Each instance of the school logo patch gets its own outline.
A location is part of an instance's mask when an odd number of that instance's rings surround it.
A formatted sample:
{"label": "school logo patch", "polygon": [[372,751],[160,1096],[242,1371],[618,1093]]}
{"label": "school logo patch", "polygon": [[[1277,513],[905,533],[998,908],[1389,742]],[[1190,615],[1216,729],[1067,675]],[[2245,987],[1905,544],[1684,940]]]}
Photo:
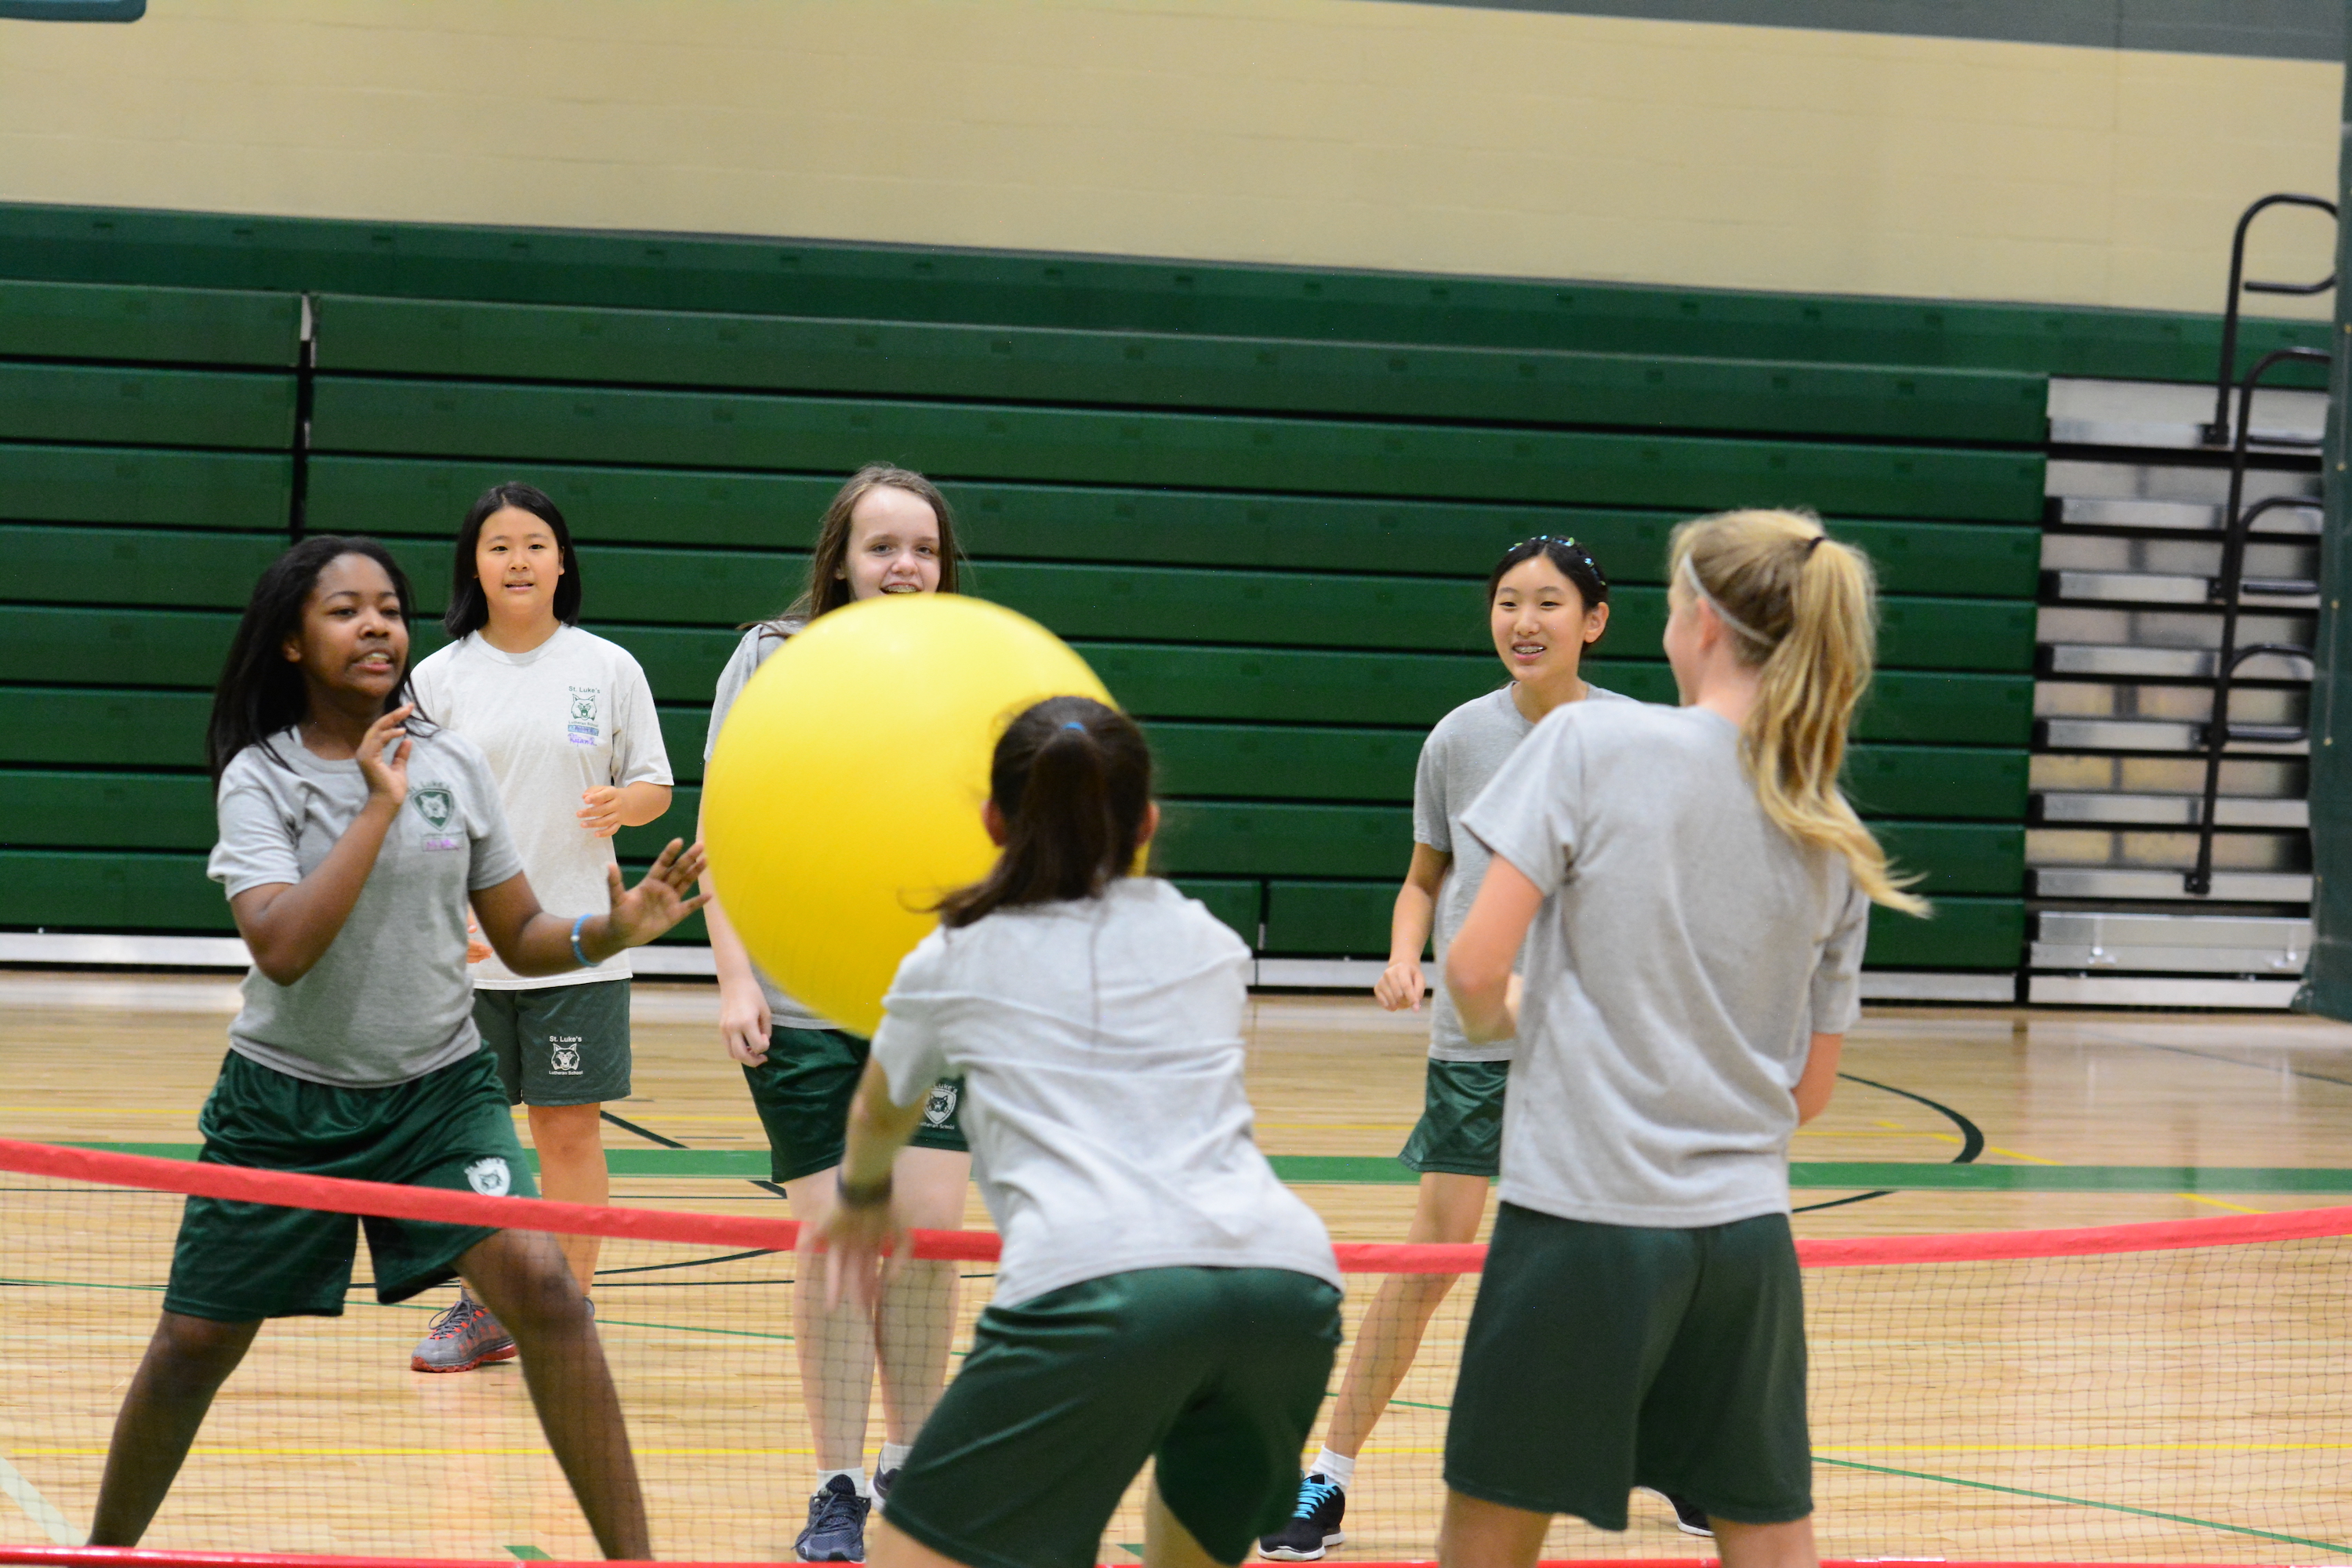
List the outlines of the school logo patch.
{"label": "school logo patch", "polygon": [[445,829],[456,815],[454,795],[447,787],[437,784],[424,784],[412,789],[409,803],[433,829],[437,830]]}
{"label": "school logo patch", "polygon": [[924,1109],[924,1121],[926,1125],[936,1128],[947,1125],[955,1117],[960,1099],[960,1086],[943,1081],[931,1089]]}
{"label": "school logo patch", "polygon": [[511,1173],[508,1163],[501,1157],[491,1156],[475,1161],[465,1168],[465,1174],[473,1190],[485,1195],[507,1195],[511,1188]]}
{"label": "school logo patch", "polygon": [[571,705],[571,717],[573,721],[593,723],[597,720],[598,689],[569,688]]}
{"label": "school logo patch", "polygon": [[550,1072],[557,1074],[578,1075],[582,1072],[579,1037],[550,1038]]}

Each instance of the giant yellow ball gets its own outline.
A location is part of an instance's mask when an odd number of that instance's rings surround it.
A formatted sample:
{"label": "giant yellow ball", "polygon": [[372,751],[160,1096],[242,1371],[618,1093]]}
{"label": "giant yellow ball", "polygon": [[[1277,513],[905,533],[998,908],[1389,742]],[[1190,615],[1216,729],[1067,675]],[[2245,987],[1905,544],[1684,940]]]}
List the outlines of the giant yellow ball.
{"label": "giant yellow ball", "polygon": [[1019,614],[965,595],[882,595],[822,616],[765,662],[730,709],[706,772],[701,824],[713,882],[727,915],[758,963],[797,1000],[845,1027],[869,1036],[881,1020],[881,999],[901,959],[937,922],[926,910],[943,892],[980,879],[997,855],[981,822],[993,747],[1013,717],[1040,700],[1064,694],[1110,700],[1088,665],[1051,633]]}

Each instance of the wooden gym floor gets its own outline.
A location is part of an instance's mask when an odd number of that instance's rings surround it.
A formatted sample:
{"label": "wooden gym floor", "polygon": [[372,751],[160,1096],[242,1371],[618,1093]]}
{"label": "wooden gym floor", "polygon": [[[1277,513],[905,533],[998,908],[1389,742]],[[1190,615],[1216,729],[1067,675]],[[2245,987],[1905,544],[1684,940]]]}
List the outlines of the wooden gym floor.
{"label": "wooden gym floor", "polygon": [[[2352,1346],[2345,1331],[2352,1245],[2327,1242],[2037,1263],[1810,1271],[1817,1515],[1825,1555],[2307,1563],[2352,1556]],[[1801,1237],[2094,1226],[2352,1204],[2352,1028],[2296,1017],[1874,1009],[1851,1037],[1838,1100],[1794,1150]],[[345,1317],[275,1323],[226,1390],[148,1545],[490,1557],[590,1556],[592,1548],[537,1434],[512,1364],[443,1379],[407,1373],[405,1353],[447,1291],[387,1309],[359,1289]],[[710,1248],[614,1244],[597,1295],[665,1556],[788,1560],[813,1465],[791,1360],[786,1258],[712,1259]],[[171,1200],[0,1178],[0,1544],[73,1539],[86,1527],[112,1413],[151,1325],[178,1209]],[[236,994],[224,978],[0,974],[0,1136],[187,1153]],[[1343,1240],[1400,1240],[1414,1194],[1391,1158],[1418,1110],[1426,1016],[1387,1016],[1358,999],[1265,996],[1254,1008],[1251,1076],[1262,1144]],[[645,984],[635,1000],[636,1092],[606,1129],[619,1203],[737,1212],[782,1205],[760,1185],[765,1146],[737,1072],[715,1043],[709,987]],[[1472,1290],[1453,1294],[1360,1466],[1340,1560],[1430,1556],[1454,1355]],[[1559,1523],[1548,1556],[1703,1556],[1654,1500],[1637,1498],[1627,1533]],[[1104,1542],[1105,1561],[1133,1561],[1140,1526],[1131,1498]],[[960,1308],[967,1323],[988,1287],[975,1268]]]}

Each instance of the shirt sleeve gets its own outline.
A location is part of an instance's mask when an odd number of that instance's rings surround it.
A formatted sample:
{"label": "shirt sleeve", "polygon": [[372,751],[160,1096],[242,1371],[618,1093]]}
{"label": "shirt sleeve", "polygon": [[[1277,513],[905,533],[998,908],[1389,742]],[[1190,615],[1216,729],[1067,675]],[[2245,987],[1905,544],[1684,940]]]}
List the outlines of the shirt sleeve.
{"label": "shirt sleeve", "polygon": [[1508,758],[1462,816],[1463,827],[1548,894],[1565,881],[1576,855],[1580,838],[1581,752],[1570,709],[1564,708],[1547,718]]}
{"label": "shirt sleeve", "polygon": [[1415,773],[1413,802],[1413,841],[1451,855],[1454,848],[1448,812],[1441,738],[1433,731],[1421,749]]}
{"label": "shirt sleeve", "polygon": [[937,930],[919,942],[902,963],[884,1000],[885,1016],[872,1041],[871,1059],[883,1068],[894,1105],[912,1106],[950,1070],[939,1020],[945,998],[941,985],[946,956],[944,934]]}
{"label": "shirt sleeve", "polygon": [[614,783],[622,786],[642,782],[668,786],[675,783],[659,724],[658,712],[644,671],[635,659],[623,652],[614,684]]}
{"label": "shirt sleeve", "polygon": [[719,677],[704,747],[704,762],[709,763],[728,713],[759,665],[759,646],[764,628],[753,627],[738,645]]}
{"label": "shirt sleeve", "polygon": [[216,803],[218,839],[208,860],[207,876],[224,885],[226,897],[232,899],[252,888],[274,884],[293,885],[301,880],[296,841],[278,804],[266,788],[257,782],[226,782]]}
{"label": "shirt sleeve", "polygon": [[1811,1029],[1814,1033],[1842,1035],[1850,1029],[1860,1016],[1859,973],[1867,940],[1870,902],[1859,888],[1850,887],[1843,909],[1825,944],[1811,984]]}

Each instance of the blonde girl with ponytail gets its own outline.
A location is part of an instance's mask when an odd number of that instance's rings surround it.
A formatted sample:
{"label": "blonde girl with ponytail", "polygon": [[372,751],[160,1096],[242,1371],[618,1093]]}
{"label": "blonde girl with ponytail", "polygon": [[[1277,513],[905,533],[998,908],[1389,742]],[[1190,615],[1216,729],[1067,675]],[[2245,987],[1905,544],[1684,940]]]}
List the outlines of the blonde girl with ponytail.
{"label": "blonde girl with ponytail", "polygon": [[1844,1034],[1859,1013],[1858,977],[1871,903],[1926,913],[1836,787],[1848,727],[1873,671],[1875,593],[1868,560],[1801,512],[1745,510],[1685,522],[1672,537],[1665,647],[1683,705],[1577,704],[1557,710],[1516,751],[1463,820],[1495,858],[1448,953],[1445,978],[1470,1038],[1517,1037],[1506,1104],[1497,1218],[1451,1408],[1440,1558],[1451,1568],[1526,1568],[1558,1512],[1622,1531],[1629,1489],[1643,1486],[1695,1502],[1712,1523],[1726,1568],[1811,1568],[1813,1545],[1801,1296],[1788,1215],[1788,1140],[1829,1102]]}

